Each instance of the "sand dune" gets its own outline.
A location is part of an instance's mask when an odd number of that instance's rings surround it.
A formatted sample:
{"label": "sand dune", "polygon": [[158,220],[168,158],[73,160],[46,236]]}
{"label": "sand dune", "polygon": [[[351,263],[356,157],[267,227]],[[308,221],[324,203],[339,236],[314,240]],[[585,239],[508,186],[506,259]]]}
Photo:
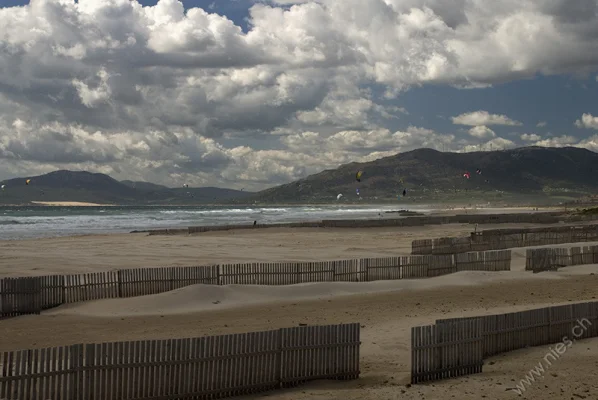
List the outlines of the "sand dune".
{"label": "sand dune", "polygon": [[[257,285],[228,285],[224,286],[208,285],[195,285],[168,292],[153,295],[119,299],[106,299],[66,305],[44,312],[48,315],[73,315],[103,317],[126,317],[193,313],[210,310],[219,310],[250,305],[278,303],[299,300],[320,300],[358,294],[379,293],[407,290],[418,290],[475,285],[479,285],[525,279],[556,280],[564,278],[564,273],[531,274],[524,272],[499,272],[465,271],[453,274],[426,279],[377,281],[371,282],[335,282],[307,283],[283,286]],[[598,264],[585,270],[598,272]]]}

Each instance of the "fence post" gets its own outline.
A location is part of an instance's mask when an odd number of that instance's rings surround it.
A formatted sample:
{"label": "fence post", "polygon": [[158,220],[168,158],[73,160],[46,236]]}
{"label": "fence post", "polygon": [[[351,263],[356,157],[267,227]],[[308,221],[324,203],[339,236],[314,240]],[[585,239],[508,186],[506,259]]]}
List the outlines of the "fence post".
{"label": "fence post", "polygon": [[546,309],[548,312],[548,343],[549,341],[549,344],[552,339],[552,307],[547,307]]}
{"label": "fence post", "polygon": [[121,275],[122,270],[118,269],[120,270],[117,270],[117,278],[118,296],[120,298],[122,298],[122,273]]}
{"label": "fence post", "polygon": [[169,291],[175,290],[174,289],[174,267],[163,267],[166,269],[167,273],[167,277],[169,285]]}
{"label": "fence post", "polygon": [[61,275],[60,277],[61,285],[61,304],[65,304],[66,302],[66,277],[65,275]]}
{"label": "fence post", "polygon": [[217,280],[216,284],[218,285],[222,285],[221,268],[221,264],[217,264],[216,267]]}
{"label": "fence post", "polygon": [[1,320],[4,316],[5,310],[7,310],[6,304],[5,285],[5,279],[3,278],[4,279],[0,279],[0,318]]}
{"label": "fence post", "polygon": [[282,377],[283,373],[282,369],[284,364],[282,361],[282,357],[283,345],[282,346],[283,338],[283,328],[278,329],[277,340],[277,352],[275,369],[276,373],[276,381],[278,381],[278,387],[281,388],[283,387]]}
{"label": "fence post", "polygon": [[33,301],[34,299],[34,304],[35,314],[40,314],[42,310],[42,302],[43,304],[42,298],[43,294],[42,289],[42,277],[35,277],[33,281],[34,292]]}

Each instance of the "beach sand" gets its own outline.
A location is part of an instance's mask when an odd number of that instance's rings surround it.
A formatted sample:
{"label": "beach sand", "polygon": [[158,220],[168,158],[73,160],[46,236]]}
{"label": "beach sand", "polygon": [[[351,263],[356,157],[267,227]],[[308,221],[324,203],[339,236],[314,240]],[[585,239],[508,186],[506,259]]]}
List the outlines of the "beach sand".
{"label": "beach sand", "polygon": [[[125,268],[204,265],[218,263],[244,263],[290,261],[318,261],[372,257],[385,257],[411,254],[411,240],[449,236],[467,236],[475,228],[471,224],[448,224],[413,227],[367,228],[273,228],[250,230],[237,230],[201,233],[192,235],[150,235],[143,233],[88,235],[69,237],[0,241],[0,277],[57,274],[72,274],[104,271]],[[550,226],[545,224],[490,224],[477,226],[479,230],[512,227]]]}
{"label": "beach sand", "polygon": [[[412,326],[431,324],[435,319],[516,311],[552,305],[595,300],[598,295],[598,264],[564,268],[560,271],[535,274],[523,271],[525,248],[513,249],[512,272],[463,272],[429,279],[359,283],[315,283],[282,287],[240,286],[215,287],[198,285],[156,295],[125,299],[111,299],[65,305],[39,314],[0,321],[0,351],[94,342],[191,337],[264,330],[306,324],[329,324],[358,322],[362,325],[360,357],[362,376],[356,381],[318,381],[292,389],[238,398],[315,399],[511,399],[518,396],[511,389],[550,351],[547,345],[508,353],[486,360],[483,373],[408,387],[410,372],[410,330]],[[192,236],[149,236],[142,234],[87,236],[0,242],[0,276],[99,271],[127,267],[204,264],[214,262],[317,260],[410,254],[411,239],[469,234],[472,225],[443,225],[408,228],[344,229],[271,229],[204,233]],[[536,399],[596,398],[598,384],[594,378],[598,363],[598,338],[575,343],[522,397]],[[506,227],[486,225],[480,228]]]}
{"label": "beach sand", "polygon": [[102,206],[113,206],[113,204],[105,204],[85,202],[67,201],[33,201],[30,203],[48,206],[69,207]]}

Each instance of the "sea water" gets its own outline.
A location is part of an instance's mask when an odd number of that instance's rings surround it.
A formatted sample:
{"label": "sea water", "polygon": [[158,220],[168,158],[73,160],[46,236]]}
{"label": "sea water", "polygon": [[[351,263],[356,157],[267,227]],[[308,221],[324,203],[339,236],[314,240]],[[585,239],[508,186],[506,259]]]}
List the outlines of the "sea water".
{"label": "sea water", "polygon": [[[189,226],[238,224],[271,223],[314,221],[325,219],[361,219],[390,217],[397,218],[398,214],[389,214],[385,212],[400,210],[399,206],[377,206],[373,205],[353,206],[331,206],[241,207],[215,206],[203,206],[190,207],[186,206],[172,207],[153,206],[141,207],[109,206],[75,207],[41,206],[29,207],[25,206],[15,207],[0,206],[0,240],[13,239],[21,239],[107,233],[121,233],[139,230],[174,228],[185,228]],[[426,213],[431,211],[430,207],[423,205],[414,206],[410,205],[408,210]]]}

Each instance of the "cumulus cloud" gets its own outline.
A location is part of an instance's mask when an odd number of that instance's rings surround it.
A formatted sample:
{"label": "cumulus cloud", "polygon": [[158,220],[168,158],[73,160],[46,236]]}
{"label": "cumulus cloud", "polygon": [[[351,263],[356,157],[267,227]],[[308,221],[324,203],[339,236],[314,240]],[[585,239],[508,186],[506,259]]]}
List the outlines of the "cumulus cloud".
{"label": "cumulus cloud", "polygon": [[541,136],[540,136],[536,134],[529,134],[525,133],[520,135],[521,140],[528,142],[535,142],[541,140]]}
{"label": "cumulus cloud", "polygon": [[522,123],[511,119],[505,115],[491,114],[486,111],[481,110],[467,113],[464,113],[452,118],[453,124],[473,126],[494,125],[498,125],[517,126],[522,125]]}
{"label": "cumulus cloud", "polygon": [[577,147],[585,148],[587,149],[596,152],[598,152],[598,135],[594,135],[590,137],[582,140],[578,143],[573,146]]}
{"label": "cumulus cloud", "polygon": [[503,150],[517,147],[513,141],[501,137],[497,137],[484,143],[476,145],[470,144],[465,145],[460,151],[462,152],[481,151]]}
{"label": "cumulus cloud", "polygon": [[468,131],[469,135],[481,139],[487,139],[491,138],[496,137],[496,135],[494,131],[487,127],[483,125],[479,125],[481,126],[476,126],[472,128]]}
{"label": "cumulus cloud", "polygon": [[598,117],[593,116],[593,115],[588,113],[584,113],[583,115],[582,113],[582,118],[575,121],[575,126],[581,128],[594,129],[598,129]]}
{"label": "cumulus cloud", "polygon": [[548,124],[544,121],[541,121],[537,123],[536,126],[537,127],[544,127]]}
{"label": "cumulus cloud", "polygon": [[350,157],[359,157],[363,153],[381,152],[386,151],[389,155],[422,147],[441,149],[445,146],[450,148],[455,135],[442,135],[431,130],[419,127],[410,126],[406,131],[400,131],[392,132],[387,129],[380,129],[368,131],[342,131],[326,137],[316,132],[305,132],[284,137],[282,141],[292,150],[305,151],[312,149],[322,152],[322,156],[328,156],[333,155],[334,159],[345,162],[356,161]]}
{"label": "cumulus cloud", "polygon": [[[205,184],[256,189],[281,183],[346,162],[365,160],[421,146],[461,149],[472,141],[511,146],[487,127],[494,125],[522,125],[506,116],[479,110],[454,117],[453,123],[472,127],[467,138],[455,143],[455,136],[413,127],[392,128],[409,113],[388,101],[410,88],[426,84],[450,85],[463,88],[482,87],[538,74],[589,73],[598,68],[597,14],[595,1],[582,1],[574,8],[565,0],[538,1],[436,0],[275,0],[254,2],[249,11],[247,32],[228,18],[200,8],[185,9],[181,0],[159,0],[154,6],[142,6],[137,0],[36,0],[23,7],[0,8],[0,177],[46,172],[56,168],[87,169],[113,174],[116,178],[145,179],[178,186],[178,178],[196,185]],[[585,113],[579,123],[584,127],[595,127],[595,117]]]}
{"label": "cumulus cloud", "polygon": [[579,139],[572,136],[566,135],[561,136],[549,138],[542,140],[538,141],[533,144],[537,146],[548,147],[563,147],[570,146],[579,142]]}

